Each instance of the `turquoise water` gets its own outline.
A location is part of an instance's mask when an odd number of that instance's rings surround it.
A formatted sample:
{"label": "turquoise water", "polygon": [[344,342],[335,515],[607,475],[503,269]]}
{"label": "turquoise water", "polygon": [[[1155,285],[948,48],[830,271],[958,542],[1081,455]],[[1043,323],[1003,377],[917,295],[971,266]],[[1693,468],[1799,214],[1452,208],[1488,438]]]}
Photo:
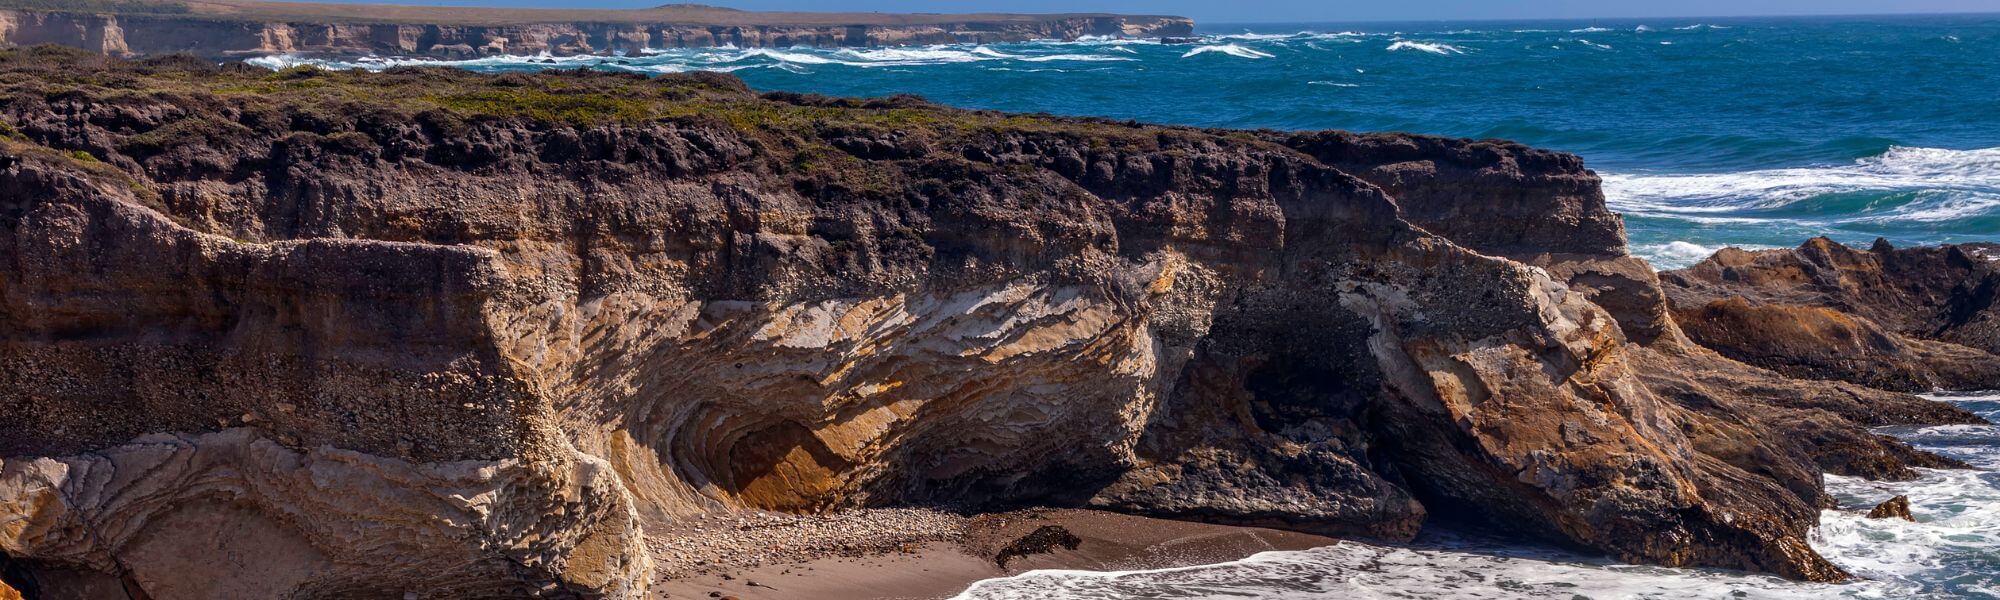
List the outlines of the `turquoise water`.
{"label": "turquoise water", "polygon": [[[1608,198],[1627,217],[1634,250],[1668,267],[1687,264],[1719,246],[1791,246],[1814,234],[1862,244],[1880,235],[1901,244],[2000,240],[2000,15],[1794,19],[1669,19],[1610,21],[1205,26],[1203,43],[1180,45],[1114,40],[870,49],[671,49],[620,58],[511,58],[443,63],[380,58],[331,64],[376,68],[396,64],[449,64],[490,71],[582,66],[660,73],[700,69],[733,72],[755,87],[856,96],[914,93],[950,105],[1221,127],[1393,131],[1509,139],[1580,154],[1606,178]],[[274,66],[296,59],[259,59]]]}
{"label": "turquoise water", "polygon": [[[912,92],[943,104],[1220,127],[1392,131],[1507,139],[1578,153],[1603,175],[1610,205],[1626,215],[1634,251],[1665,268],[1689,264],[1721,246],[1790,247],[1815,234],[1862,245],[1880,236],[1900,244],[2000,240],[2000,15],[1769,20],[1758,19],[1416,24],[1207,26],[1201,43],[1181,45],[1115,40],[871,49],[669,49],[627,57],[511,58],[442,62],[383,57],[335,62],[276,56],[255,61],[273,67],[302,62],[338,67],[381,68],[401,64],[446,64],[488,72],[581,66],[658,73],[703,69],[732,72],[757,87],[863,97]],[[1952,426],[1888,432],[1983,467],[1979,471],[1929,471],[1918,481],[1887,484],[1830,476],[1827,484],[1846,507],[1826,512],[1812,544],[1865,581],[1839,586],[1803,584],[1744,574],[1620,565],[1596,558],[1477,539],[1433,536],[1408,547],[1347,543],[1305,552],[1267,553],[1246,561],[1175,570],[1122,573],[1039,572],[981,583],[963,599],[1088,598],[2000,598],[2000,433],[1994,426]],[[1867,520],[1860,513],[1896,493],[1911,494],[1919,522]],[[2000,396],[1950,398],[2000,420]]]}

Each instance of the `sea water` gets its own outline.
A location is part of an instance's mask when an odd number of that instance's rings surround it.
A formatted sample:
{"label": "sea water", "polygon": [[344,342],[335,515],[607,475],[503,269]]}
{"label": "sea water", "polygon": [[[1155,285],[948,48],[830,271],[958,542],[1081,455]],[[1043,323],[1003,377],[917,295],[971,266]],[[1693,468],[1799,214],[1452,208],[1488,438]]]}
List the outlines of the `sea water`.
{"label": "sea water", "polygon": [[[949,105],[1218,127],[1392,131],[1511,140],[1580,154],[1603,178],[1608,203],[1625,217],[1634,252],[1667,269],[1685,266],[1724,246],[1785,248],[1817,234],[1860,245],[1882,236],[1899,245],[2000,240],[2000,15],[1966,16],[1209,26],[1195,45],[1112,39],[888,48],[660,49],[617,57],[515,57],[446,61],[383,57],[336,61],[270,56],[255,61],[273,68],[305,63],[342,69],[441,64],[488,72],[580,67],[653,73],[705,70],[734,73],[756,88],[866,97],[910,92]],[[1265,553],[1243,561],[1171,570],[1116,573],[1041,571],[981,583],[961,596],[969,600],[1025,598],[2000,598],[2000,455],[2000,431],[1988,425],[1888,430],[1921,447],[1967,460],[1979,470],[1927,471],[1917,481],[1886,483],[1830,476],[1827,484],[1844,506],[1826,512],[1810,543],[1863,581],[1839,585],[1805,584],[1740,573],[1622,565],[1599,558],[1473,537],[1433,534],[1403,547],[1346,542],[1310,551]],[[1896,494],[1909,494],[1918,522],[1865,519],[1867,508]],[[2000,395],[1943,398],[2000,420]]]}
{"label": "sea water", "polygon": [[444,61],[382,57],[327,62],[284,56],[255,59],[268,67],[308,63],[341,68],[444,64],[485,71],[585,67],[653,73],[705,70],[731,72],[759,88],[862,97],[911,92],[948,105],[1219,127],[1393,131],[1511,140],[1580,154],[1603,176],[1609,205],[1625,215],[1633,251],[1664,268],[1685,266],[1726,245],[1752,248],[1794,246],[1814,234],[1864,246],[1878,236],[1899,244],[2000,240],[2000,15],[1955,16],[1540,22],[1213,25],[1195,45],[1114,39],[885,48],[663,49],[616,57],[513,57]]}

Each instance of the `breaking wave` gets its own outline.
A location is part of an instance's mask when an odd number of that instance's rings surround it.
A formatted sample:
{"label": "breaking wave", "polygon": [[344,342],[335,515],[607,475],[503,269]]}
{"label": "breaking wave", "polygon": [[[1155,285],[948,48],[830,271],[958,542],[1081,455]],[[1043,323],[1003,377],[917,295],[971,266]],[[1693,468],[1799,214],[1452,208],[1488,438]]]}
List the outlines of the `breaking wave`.
{"label": "breaking wave", "polygon": [[1270,58],[1275,56],[1272,54],[1248,48],[1235,44],[1221,44],[1217,45],[1205,45],[1194,48],[1183,54],[1182,59],[1208,53],[1219,53],[1237,57],[1253,59]]}
{"label": "breaking wave", "polygon": [[[1614,209],[1644,214],[1680,215],[1737,213],[1791,209],[1820,213],[1829,220],[1870,219],[1936,221],[1988,214],[2000,207],[2000,148],[1968,150],[1892,147],[1887,152],[1843,165],[1707,174],[1604,174],[1603,180],[1607,201]],[[1852,208],[1857,210],[1814,210]]]}
{"label": "breaking wave", "polygon": [[1386,48],[1390,51],[1415,50],[1440,55],[1464,54],[1463,49],[1447,44],[1415,41],[1398,39]]}

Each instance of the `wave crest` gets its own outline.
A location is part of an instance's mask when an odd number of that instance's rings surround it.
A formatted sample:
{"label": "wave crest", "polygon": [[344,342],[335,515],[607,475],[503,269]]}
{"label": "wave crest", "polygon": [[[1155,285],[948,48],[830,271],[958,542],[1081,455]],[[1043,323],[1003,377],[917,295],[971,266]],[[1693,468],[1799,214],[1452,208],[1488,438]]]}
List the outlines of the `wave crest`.
{"label": "wave crest", "polygon": [[1387,51],[1415,50],[1433,54],[1441,55],[1464,54],[1462,49],[1448,44],[1416,41],[1398,39],[1387,47]]}
{"label": "wave crest", "polygon": [[1274,55],[1235,44],[1202,45],[1190,50],[1182,55],[1182,59],[1208,53],[1220,53],[1238,57],[1251,59],[1272,58]]}

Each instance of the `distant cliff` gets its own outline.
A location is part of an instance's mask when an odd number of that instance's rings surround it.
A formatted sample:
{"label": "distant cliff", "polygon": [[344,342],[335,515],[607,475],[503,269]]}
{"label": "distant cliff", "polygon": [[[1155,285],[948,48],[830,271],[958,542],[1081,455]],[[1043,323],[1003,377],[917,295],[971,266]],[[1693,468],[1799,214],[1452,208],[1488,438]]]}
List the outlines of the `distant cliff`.
{"label": "distant cliff", "polygon": [[1098,14],[1011,15],[997,14],[766,13],[680,4],[637,10],[473,9],[466,8],[272,3],[231,1],[149,2],[136,0],[51,3],[40,0],[0,0],[0,44],[21,46],[54,43],[122,57],[184,52],[214,59],[285,53],[418,56],[448,58],[549,53],[559,55],[635,52],[643,49],[734,45],[740,47],[847,46],[1006,42],[1034,39],[1072,39],[1091,35],[1139,37],[1189,35],[1193,22],[1183,17]]}

